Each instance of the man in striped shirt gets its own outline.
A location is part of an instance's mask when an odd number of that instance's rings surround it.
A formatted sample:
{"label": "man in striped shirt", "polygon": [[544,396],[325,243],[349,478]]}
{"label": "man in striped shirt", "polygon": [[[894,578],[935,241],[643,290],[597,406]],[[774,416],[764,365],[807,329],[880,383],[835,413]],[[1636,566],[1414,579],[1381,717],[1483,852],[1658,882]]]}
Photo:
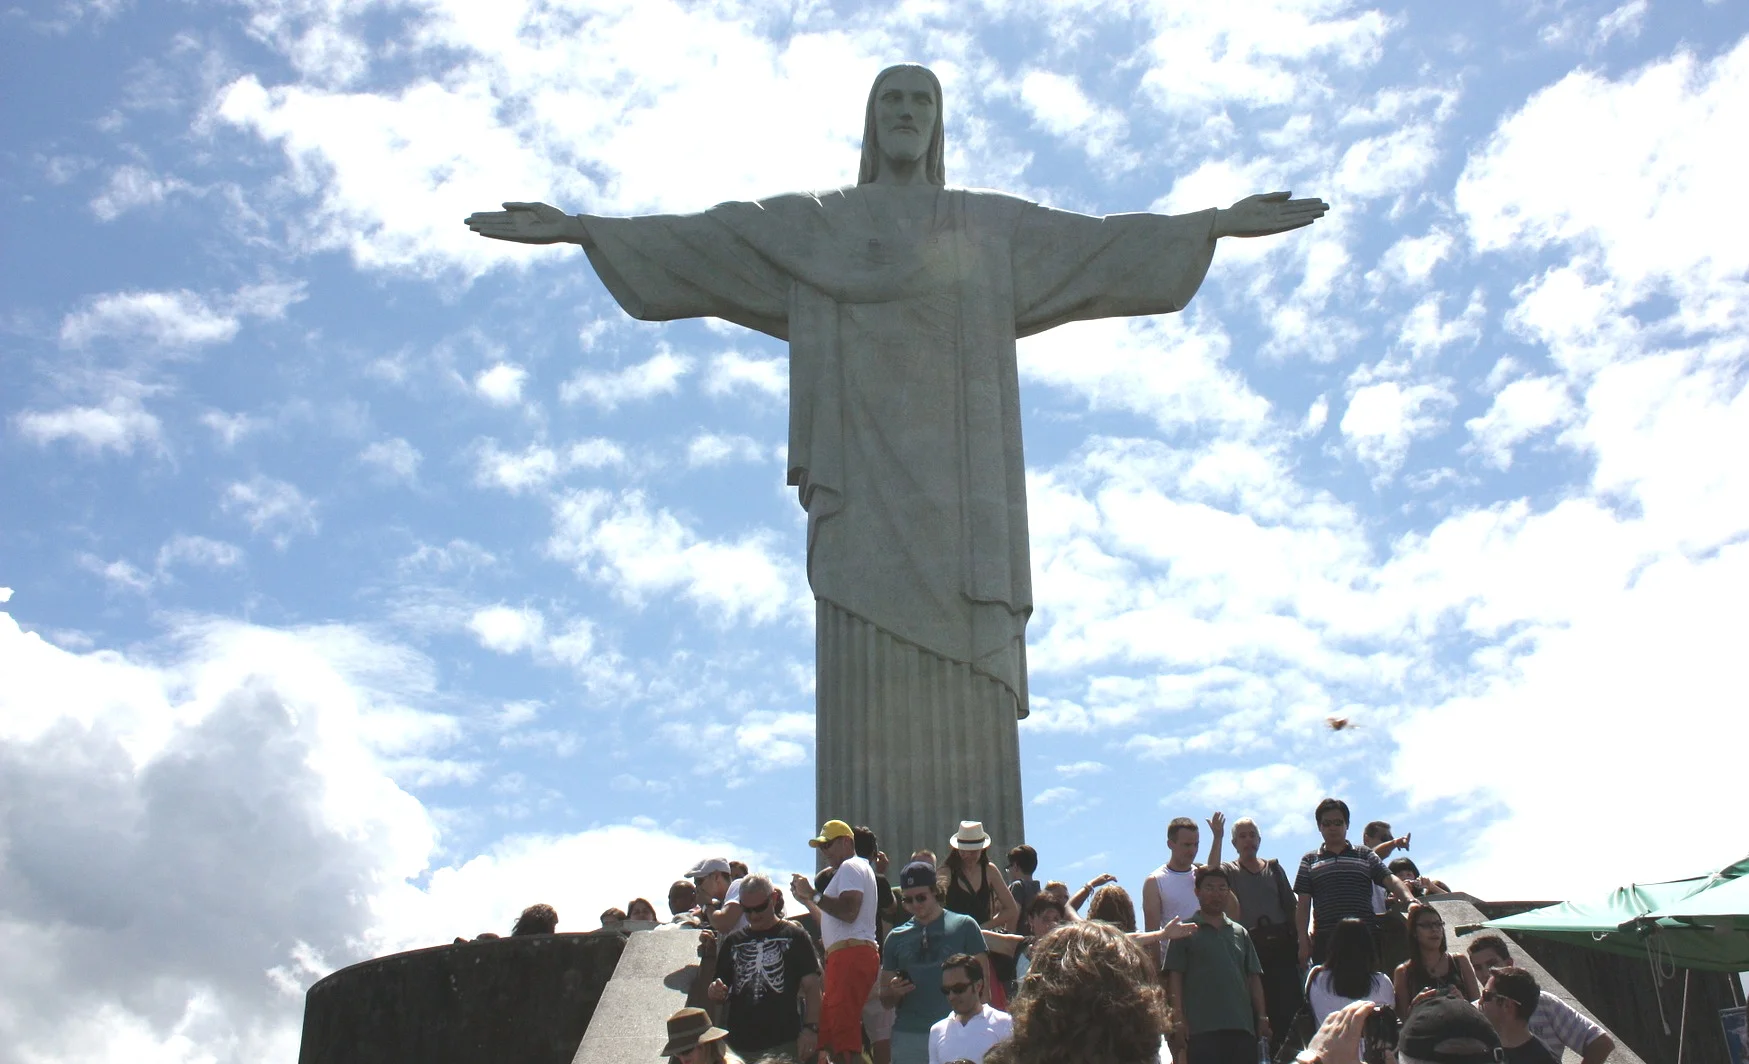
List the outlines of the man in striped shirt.
{"label": "man in striped shirt", "polygon": [[1346,802],[1328,797],[1317,805],[1316,819],[1324,844],[1302,858],[1294,884],[1300,963],[1309,959],[1322,964],[1330,935],[1340,920],[1353,915],[1371,924],[1375,918],[1373,903],[1373,885],[1380,885],[1407,904],[1411,899],[1406,887],[1372,850],[1352,845],[1347,839],[1350,816]]}
{"label": "man in striped shirt", "polygon": [[[1580,1054],[1583,1064],[1603,1064],[1614,1050],[1615,1044],[1609,1034],[1561,998],[1545,990],[1540,992],[1537,1004],[1529,1017],[1530,1033],[1560,1060],[1564,1047]],[[1470,940],[1467,950],[1480,984],[1485,985],[1495,969],[1511,965],[1513,961],[1505,939],[1497,934],[1485,934]]]}

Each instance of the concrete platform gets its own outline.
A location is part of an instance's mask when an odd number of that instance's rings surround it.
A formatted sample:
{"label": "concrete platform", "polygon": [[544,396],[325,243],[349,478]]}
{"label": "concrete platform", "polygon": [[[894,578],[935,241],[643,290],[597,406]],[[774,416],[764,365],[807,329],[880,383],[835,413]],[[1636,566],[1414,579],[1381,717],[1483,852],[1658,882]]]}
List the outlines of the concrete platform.
{"label": "concrete platform", "polygon": [[698,930],[660,928],[653,930],[632,932],[572,1059],[573,1064],[657,1064],[666,1039],[666,1018],[687,1003],[699,979]]}

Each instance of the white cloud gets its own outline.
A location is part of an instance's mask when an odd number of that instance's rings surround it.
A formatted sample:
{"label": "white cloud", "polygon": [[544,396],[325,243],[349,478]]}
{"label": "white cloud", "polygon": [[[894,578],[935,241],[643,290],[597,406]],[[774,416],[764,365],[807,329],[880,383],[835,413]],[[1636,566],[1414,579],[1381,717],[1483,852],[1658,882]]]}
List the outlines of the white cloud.
{"label": "white cloud", "polygon": [[1339,425],[1341,432],[1360,458],[1386,478],[1400,468],[1414,440],[1444,428],[1444,416],[1455,400],[1444,386],[1431,383],[1404,385],[1394,381],[1383,381],[1362,386],[1354,391]]}
{"label": "white cloud", "polygon": [[223,446],[227,447],[234,446],[237,441],[260,426],[260,421],[246,414],[228,414],[221,411],[211,410],[202,414],[200,418],[201,423],[213,431]]}
{"label": "white cloud", "polygon": [[365,447],[359,454],[359,460],[376,468],[391,479],[410,482],[416,479],[422,456],[420,451],[404,438],[395,437],[375,442]]}
{"label": "white cloud", "polygon": [[499,362],[477,374],[473,383],[475,389],[481,396],[494,405],[507,406],[515,405],[521,402],[524,384],[528,376],[527,371],[520,366]]}
{"label": "white cloud", "polygon": [[67,348],[83,348],[102,340],[135,341],[163,349],[189,349],[233,340],[240,327],[240,316],[274,319],[282,317],[288,306],[306,297],[302,283],[267,283],[246,286],[213,302],[188,289],[169,291],[132,291],[103,294],[88,300],[83,308],[65,315],[59,330],[59,342]]}
{"label": "white cloud", "polygon": [[307,498],[294,485],[258,474],[248,481],[233,482],[224,490],[220,506],[227,513],[241,517],[257,535],[270,534],[276,546],[282,549],[298,534],[315,534],[319,529],[314,501]]}
{"label": "white cloud", "polygon": [[1074,803],[1081,797],[1080,792],[1076,788],[1059,786],[1045,789],[1033,795],[1029,800],[1029,804],[1035,807],[1050,807],[1062,804]]}
{"label": "white cloud", "polygon": [[641,894],[662,905],[661,888],[705,853],[735,853],[764,869],[768,859],[717,836],[688,837],[647,823],[598,826],[575,834],[506,837],[432,867],[440,842],[437,819],[396,780],[401,775],[467,780],[468,773],[436,758],[462,733],[457,720],[417,708],[436,696],[434,663],[416,651],[340,626],[277,630],[225,621],[190,620],[148,648],[75,654],[56,648],[0,612],[0,805],[7,809],[8,860],[0,868],[0,933],[32,958],[31,966],[0,966],[0,1036],[19,1060],[102,1059],[208,1060],[223,1063],[296,1057],[304,990],[340,965],[490,930],[505,934],[520,908],[541,899],[559,909],[561,930],[587,930],[601,910]]}
{"label": "white cloud", "polygon": [[[852,179],[867,78],[893,50],[885,35],[806,29],[774,43],[742,11],[710,10],[657,0],[642,5],[556,17],[536,4],[514,5],[488,20],[467,3],[434,3],[418,9],[415,28],[396,41],[413,51],[412,74],[375,92],[339,90],[353,68],[316,62],[321,81],[266,88],[254,74],[239,78],[218,94],[217,117],[283,148],[297,189],[312,201],[291,234],[300,248],[346,248],[361,267],[431,272],[455,267],[474,275],[500,262],[553,262],[559,255],[481,239],[459,223],[469,211],[495,209],[502,200],[548,198],[568,209],[617,214],[700,209],[723,198],[750,198],[796,187],[830,187]],[[304,62],[310,32],[327,27],[317,54],[343,56],[369,42],[363,22],[331,8],[304,22],[305,32],[263,38]],[[785,136],[749,152],[742,134],[745,99],[786,100]],[[713,159],[709,191],[697,181],[698,159]],[[442,57],[444,77],[430,76],[436,57]],[[659,56],[647,46],[652,39],[664,42]]]}
{"label": "white cloud", "polygon": [[572,469],[599,469],[625,465],[628,459],[623,447],[615,441],[601,438],[585,439],[557,449],[540,443],[530,444],[519,452],[506,451],[500,447],[495,439],[485,438],[476,444],[475,483],[482,486],[495,486],[515,494],[544,487]]}
{"label": "white cloud", "polygon": [[1454,237],[1448,230],[1436,227],[1420,237],[1401,237],[1381,256],[1376,274],[1368,274],[1369,280],[1391,278],[1413,285],[1421,285],[1426,283],[1435,267],[1450,257],[1454,246]]}
{"label": "white cloud", "polygon": [[[1706,559],[1665,558],[1561,626],[1539,632],[1535,650],[1487,678],[1485,685],[1412,713],[1392,732],[1398,748],[1388,774],[1415,809],[1432,812],[1457,802],[1510,811],[1469,829],[1463,857],[1440,874],[1480,896],[1564,897],[1605,884],[1646,879],[1646,855],[1620,845],[1620,839],[1668,830],[1668,810],[1644,796],[1680,790],[1694,809],[1729,809],[1739,800],[1741,753],[1749,739],[1749,722],[1733,694],[1739,687],[1740,625],[1735,622],[1735,604],[1749,588],[1749,548],[1739,542]],[[1702,830],[1684,836],[1683,849],[1660,866],[1702,872],[1742,857],[1742,836]],[[1588,855],[1584,869],[1561,862],[1502,868],[1499,853],[1530,853],[1552,823],[1559,823],[1567,844]],[[1454,772],[1442,753],[1478,734],[1498,735],[1481,772]],[[1575,779],[1606,766],[1634,781],[1629,787],[1586,787]],[[1571,816],[1576,786],[1587,815]],[[1547,767],[1552,755],[1572,770],[1556,772]]]}
{"label": "white cloud", "polygon": [[99,220],[109,222],[132,209],[154,205],[163,201],[169,193],[188,189],[187,183],[175,177],[162,178],[146,168],[132,164],[125,164],[113,170],[103,191],[91,200],[89,205],[93,213]]}
{"label": "white cloud", "polygon": [[1220,810],[1226,813],[1229,825],[1240,816],[1248,816],[1257,821],[1263,836],[1302,834],[1318,803],[1328,793],[1316,774],[1301,766],[1277,763],[1250,768],[1234,768],[1202,773],[1162,800],[1160,805],[1167,810]]}
{"label": "white cloud", "polygon": [[642,491],[616,493],[595,489],[574,492],[564,497],[555,508],[555,529],[547,544],[548,554],[573,566],[583,576],[609,584],[622,599],[637,605],[652,594],[677,594],[692,601],[711,621],[725,624],[744,619],[760,624],[806,616],[808,603],[800,584],[801,563],[779,554],[776,535],[762,528],[729,542],[701,537],[666,509],[653,509]]}
{"label": "white cloud", "polygon": [[1254,434],[1266,423],[1270,404],[1250,389],[1243,377],[1226,364],[1231,341],[1212,319],[1199,315],[1178,315],[1170,323],[1156,318],[1106,320],[1071,324],[1020,341],[1017,351],[1020,372],[1024,380],[1047,384],[1083,397],[1092,410],[1127,410],[1152,419],[1162,430],[1202,429],[1243,436]]}
{"label": "white cloud", "polygon": [[511,654],[538,646],[543,642],[545,627],[544,617],[539,611],[528,608],[517,608],[501,605],[496,605],[475,611],[467,624],[483,647],[501,654]]}
{"label": "white cloud", "polygon": [[1022,76],[1019,86],[1020,101],[1031,116],[1034,124],[1055,136],[1068,140],[1092,157],[1126,169],[1139,161],[1133,153],[1118,150],[1127,133],[1127,122],[1120,112],[1096,103],[1088,97],[1074,77],[1051,71],[1031,70]]}
{"label": "white cloud", "polygon": [[1368,67],[1379,58],[1384,40],[1393,27],[1389,18],[1376,10],[1351,13],[1352,4],[1330,0],[1308,5],[1282,0],[1262,0],[1245,6],[1158,4],[1147,9],[1157,31],[1147,48],[1154,63],[1143,78],[1143,88],[1157,105],[1168,111],[1198,113],[1226,108],[1298,105],[1329,96],[1328,73],[1331,69]]}
{"label": "white cloud", "polygon": [[82,567],[102,577],[115,588],[137,593],[143,593],[151,589],[154,583],[154,578],[125,560],[105,561],[89,553],[80,555],[79,560]]}
{"label": "white cloud", "polygon": [[692,357],[676,354],[664,347],[646,361],[612,373],[580,372],[561,386],[559,398],[567,404],[585,400],[610,411],[624,402],[642,400],[677,391],[679,380],[692,370],[694,363]]}
{"label": "white cloud", "polygon": [[1358,141],[1346,150],[1337,168],[1334,181],[1335,192],[1342,197],[1363,200],[1402,193],[1421,184],[1437,158],[1438,153],[1433,127],[1423,123],[1416,123],[1383,135]]}
{"label": "white cloud", "polygon": [[131,454],[137,444],[159,444],[161,425],[159,419],[142,407],[135,398],[113,397],[101,406],[70,406],[50,411],[26,410],[15,416],[14,423],[21,434],[42,446],[61,440],[70,440],[81,450],[97,454],[109,449],[124,454]]}
{"label": "white cloud", "polygon": [[786,397],[788,389],[788,362],[786,358],[761,358],[727,350],[712,357],[705,378],[704,388],[707,394],[714,396],[724,396],[747,390],[777,398]]}
{"label": "white cloud", "polygon": [[235,336],[240,325],[237,318],[214,310],[201,296],[187,290],[164,292],[128,292],[107,294],[90,301],[84,309],[68,314],[63,320],[59,333],[61,342],[65,347],[80,348],[102,339],[137,339],[162,347],[186,347],[227,342]]}
{"label": "white cloud", "polygon": [[1088,760],[1084,760],[1055,766],[1057,773],[1065,778],[1074,778],[1085,776],[1099,775],[1105,773],[1108,767],[1104,763]]}
{"label": "white cloud", "polygon": [[1576,413],[1562,381],[1552,377],[1527,377],[1508,383],[1495,397],[1488,411],[1483,415],[1464,422],[1471,435],[1474,447],[1490,465],[1503,470],[1512,465],[1514,447],[1538,432],[1567,423]]}
{"label": "white cloud", "polygon": [[[407,711],[399,699],[428,689],[430,662],[342,627],[279,632],[226,622],[187,623],[157,657],[60,651],[0,614],[0,804],[7,808],[8,859],[0,869],[0,932],[34,959],[28,969],[0,965],[0,1036],[20,1059],[183,1058],[199,1044],[226,1061],[295,1056],[302,991],[331,965],[361,958],[361,942],[372,935],[372,903],[387,884],[421,872],[436,839],[431,818],[387,775],[400,750],[422,748],[450,733],[443,718]],[[287,972],[290,986],[277,985],[269,969]]]}
{"label": "white cloud", "polygon": [[[1708,64],[1685,52],[1646,66],[1618,82],[1590,70],[1578,70],[1538,93],[1505,120],[1469,160],[1457,184],[1455,202],[1477,247],[1484,250],[1568,243],[1597,252],[1600,266],[1617,281],[1619,305],[1632,305],[1656,284],[1670,284],[1685,303],[1684,325],[1721,324],[1743,299],[1749,262],[1749,220],[1716,213],[1711,205],[1733,196],[1737,148],[1714,131],[1749,125],[1749,43],[1747,39]],[[1569,179],[1578,171],[1587,175],[1582,182]]]}
{"label": "white cloud", "polygon": [[244,552],[235,545],[201,536],[178,533],[161,546],[156,557],[156,565],[160,574],[180,565],[190,565],[208,569],[222,569],[235,567],[244,560]]}
{"label": "white cloud", "polygon": [[743,462],[754,463],[766,461],[772,452],[770,448],[761,446],[759,442],[747,436],[703,433],[692,438],[687,445],[686,461],[689,467],[696,468],[715,466],[733,462]]}

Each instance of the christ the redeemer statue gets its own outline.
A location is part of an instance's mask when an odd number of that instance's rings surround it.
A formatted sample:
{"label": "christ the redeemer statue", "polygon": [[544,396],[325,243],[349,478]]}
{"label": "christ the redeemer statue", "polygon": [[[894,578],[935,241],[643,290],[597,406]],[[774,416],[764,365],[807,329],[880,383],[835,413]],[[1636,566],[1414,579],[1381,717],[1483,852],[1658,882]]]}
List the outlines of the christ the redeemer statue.
{"label": "christ the redeemer statue", "polygon": [[1274,192],[1194,214],[1090,216],[1051,209],[998,192],[945,187],[942,90],[933,72],[904,64],[881,72],[869,95],[858,185],[833,191],[722,204],[698,214],[613,218],[566,214],[544,203],[513,202],[465,220],[480,235],[523,243],[579,243],[612,296],[633,317],[651,322],[713,315],[790,343],[789,479],[808,515],[807,570],[817,609],[817,817],[871,825],[894,855],[943,846],[959,820],[980,820],[1001,847],[1024,841],[1016,720],[1028,714],[1025,625],[1033,607],[1015,340],[1073,320],[1178,312],[1197,291],[1221,236],[1264,236],[1308,225],[1328,210],[1325,203]]}

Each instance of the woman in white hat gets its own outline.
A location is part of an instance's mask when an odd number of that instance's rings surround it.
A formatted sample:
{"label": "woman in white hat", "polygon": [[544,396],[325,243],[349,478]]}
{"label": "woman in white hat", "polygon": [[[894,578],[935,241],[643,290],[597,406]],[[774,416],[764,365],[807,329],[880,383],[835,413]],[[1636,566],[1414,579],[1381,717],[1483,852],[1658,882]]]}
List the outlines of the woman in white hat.
{"label": "woman in white hat", "polygon": [[979,821],[962,821],[957,832],[949,839],[949,851],[941,866],[941,884],[945,894],[944,908],[973,917],[985,929],[1006,932],[1013,930],[1019,915],[1019,909],[1008,886],[987,855],[992,840]]}

